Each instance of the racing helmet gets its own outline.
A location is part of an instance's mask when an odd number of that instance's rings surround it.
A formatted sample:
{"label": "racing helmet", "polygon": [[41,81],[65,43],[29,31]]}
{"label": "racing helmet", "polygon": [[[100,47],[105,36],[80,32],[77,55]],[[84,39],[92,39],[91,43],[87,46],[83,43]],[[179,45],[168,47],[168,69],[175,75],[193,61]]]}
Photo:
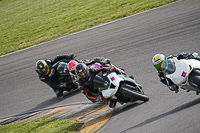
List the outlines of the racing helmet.
{"label": "racing helmet", "polygon": [[161,66],[162,62],[166,60],[165,56],[163,54],[157,53],[159,54],[154,55],[152,61],[152,63],[157,70],[161,71]]}
{"label": "racing helmet", "polygon": [[73,60],[69,62],[67,67],[70,73],[75,74],[75,67],[78,63],[79,62]]}
{"label": "racing helmet", "polygon": [[78,63],[75,68],[75,72],[76,74],[79,78],[87,80],[89,76],[89,70],[87,66],[83,63]]}
{"label": "racing helmet", "polygon": [[44,60],[39,60],[36,62],[35,69],[38,73],[45,75],[48,75],[49,73],[49,68],[47,64]]}

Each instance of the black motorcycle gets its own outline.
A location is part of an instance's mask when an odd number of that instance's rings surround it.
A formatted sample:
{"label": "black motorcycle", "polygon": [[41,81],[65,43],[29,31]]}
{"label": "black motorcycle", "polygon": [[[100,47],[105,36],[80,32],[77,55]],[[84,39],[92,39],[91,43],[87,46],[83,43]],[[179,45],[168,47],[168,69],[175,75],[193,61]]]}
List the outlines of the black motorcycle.
{"label": "black motorcycle", "polygon": [[65,62],[59,62],[57,69],[57,74],[59,75],[59,79],[57,79],[61,82],[65,82],[67,87],[62,90],[65,91],[69,91],[74,90],[78,88],[77,77],[75,75],[71,74],[70,73],[68,69],[67,70],[67,65],[69,65]]}

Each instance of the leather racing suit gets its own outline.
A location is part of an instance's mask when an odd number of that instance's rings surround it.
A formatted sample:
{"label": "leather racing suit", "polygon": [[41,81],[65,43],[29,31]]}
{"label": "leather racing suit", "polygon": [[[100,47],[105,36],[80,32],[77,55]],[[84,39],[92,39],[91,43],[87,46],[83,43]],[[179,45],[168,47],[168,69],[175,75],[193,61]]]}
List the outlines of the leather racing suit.
{"label": "leather racing suit", "polygon": [[[164,73],[160,71],[158,71],[158,76],[160,79],[160,80],[163,84],[168,86],[168,87],[171,91],[175,91],[176,93],[179,92],[178,89],[179,87],[170,80],[172,79],[166,78]],[[177,57],[178,60],[185,59],[195,59],[200,61],[200,57],[197,55],[195,56],[193,52],[193,54],[189,53],[188,53],[182,52],[184,53],[181,53],[177,55],[171,55],[167,57],[167,59],[174,58],[172,57]]]}

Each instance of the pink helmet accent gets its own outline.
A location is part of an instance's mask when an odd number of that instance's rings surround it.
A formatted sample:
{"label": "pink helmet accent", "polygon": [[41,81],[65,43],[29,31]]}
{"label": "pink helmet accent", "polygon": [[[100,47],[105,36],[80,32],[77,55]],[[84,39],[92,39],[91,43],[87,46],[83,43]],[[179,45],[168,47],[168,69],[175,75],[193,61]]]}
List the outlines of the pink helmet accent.
{"label": "pink helmet accent", "polygon": [[79,63],[78,62],[73,60],[68,63],[68,67],[67,67],[70,72],[73,72],[75,70],[75,66]]}

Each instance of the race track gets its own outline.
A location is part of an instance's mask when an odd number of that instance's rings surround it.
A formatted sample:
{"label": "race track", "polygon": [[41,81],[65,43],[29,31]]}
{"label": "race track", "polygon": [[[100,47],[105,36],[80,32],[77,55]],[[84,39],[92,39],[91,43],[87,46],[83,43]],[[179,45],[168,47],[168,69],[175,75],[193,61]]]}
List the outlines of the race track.
{"label": "race track", "polygon": [[[113,115],[107,124],[102,127],[98,132],[107,133],[111,132],[120,133],[200,133],[200,112],[199,108],[200,102],[200,97],[193,92],[186,92],[182,90],[177,94],[171,91],[159,81],[156,70],[152,65],[151,60],[154,54],[158,53],[162,53],[166,55],[173,55],[182,52],[196,52],[200,53],[200,0],[183,0],[171,4],[135,15],[101,26],[44,43],[33,47],[4,56],[0,57],[0,118],[32,110],[55,106],[83,101],[88,101],[84,95],[77,91],[69,95],[65,95],[63,99],[57,99],[53,91],[45,84],[38,80],[37,74],[34,69],[36,61],[40,59],[53,58],[57,55],[73,53],[80,59],[89,59],[101,56],[110,58],[112,63],[121,68],[125,68],[127,73],[134,76],[136,81],[142,85],[145,92],[150,98],[148,102],[140,104],[133,104],[120,109],[116,109]],[[118,107],[123,105],[118,105]]]}

